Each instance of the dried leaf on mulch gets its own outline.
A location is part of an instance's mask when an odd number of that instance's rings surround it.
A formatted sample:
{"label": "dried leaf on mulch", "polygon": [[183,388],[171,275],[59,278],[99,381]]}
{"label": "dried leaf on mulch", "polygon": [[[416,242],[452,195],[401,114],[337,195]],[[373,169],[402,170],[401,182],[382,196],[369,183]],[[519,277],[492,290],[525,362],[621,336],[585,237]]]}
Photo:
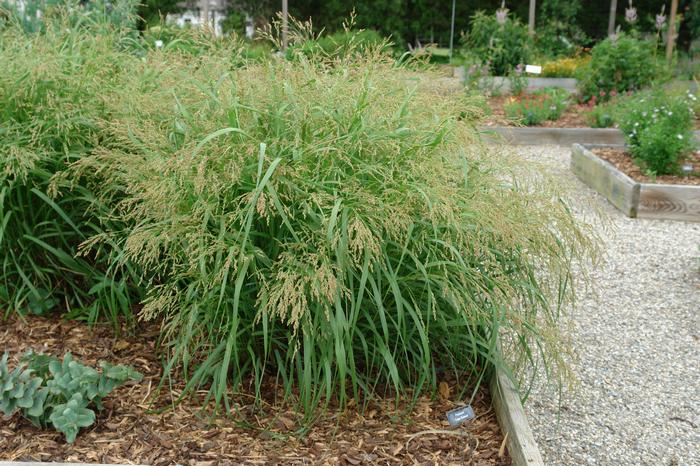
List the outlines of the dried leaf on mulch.
{"label": "dried leaf on mulch", "polygon": [[[172,389],[155,395],[161,372],[155,344],[157,328],[143,324],[136,333],[139,337],[117,336],[107,327],[88,328],[85,324],[53,318],[27,317],[26,322],[12,316],[6,321],[0,323],[0,353],[9,350],[14,361],[29,348],[61,357],[68,350],[87,364],[95,364],[100,360],[132,365],[145,375],[143,382],[121,387],[105,400],[105,410],[98,414],[96,425],[82,431],[73,446],[66,444],[61,435],[51,430],[41,431],[17,415],[0,423],[0,460],[18,460],[169,465],[175,463],[201,466],[235,464],[306,464],[335,465],[404,464],[511,465],[507,452],[498,455],[503,439],[485,390],[480,391],[473,405],[478,417],[467,425],[450,432],[444,413],[458,405],[450,396],[458,389],[442,383],[438,400],[421,397],[411,411],[396,409],[393,400],[377,401],[362,412],[350,406],[342,413],[331,411],[324,416],[304,435],[299,435],[300,417],[296,412],[266,404],[256,409],[247,396],[238,396],[232,408],[236,415],[214,417],[202,411],[195,400],[187,400],[159,414],[153,409],[171,406],[172,396],[181,393],[182,383],[175,384]],[[249,424],[242,427],[242,418]]]}

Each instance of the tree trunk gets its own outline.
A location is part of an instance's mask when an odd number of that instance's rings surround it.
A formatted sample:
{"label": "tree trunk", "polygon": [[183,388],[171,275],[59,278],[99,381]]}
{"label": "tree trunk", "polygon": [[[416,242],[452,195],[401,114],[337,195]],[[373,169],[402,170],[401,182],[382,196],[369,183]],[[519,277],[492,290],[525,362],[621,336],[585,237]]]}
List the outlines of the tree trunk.
{"label": "tree trunk", "polygon": [[672,58],[674,45],[676,37],[676,17],[678,6],[678,0],[672,0],[670,13],[668,35],[667,39],[666,56],[667,60],[670,62]]}
{"label": "tree trunk", "polygon": [[617,0],[611,0],[609,20],[608,27],[608,36],[612,36],[614,34],[615,30],[615,24],[617,4]]}
{"label": "tree trunk", "polygon": [[528,29],[530,34],[534,36],[535,28],[535,16],[536,4],[536,0],[530,0],[529,5],[529,6]]}

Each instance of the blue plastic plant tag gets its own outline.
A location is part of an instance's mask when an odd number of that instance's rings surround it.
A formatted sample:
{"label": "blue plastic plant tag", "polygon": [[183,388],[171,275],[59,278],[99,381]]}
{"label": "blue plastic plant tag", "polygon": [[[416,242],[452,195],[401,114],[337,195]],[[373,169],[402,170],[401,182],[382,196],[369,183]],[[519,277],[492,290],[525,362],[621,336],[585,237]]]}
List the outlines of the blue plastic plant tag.
{"label": "blue plastic plant tag", "polygon": [[470,404],[469,405],[452,410],[451,410],[446,413],[448,421],[451,426],[456,427],[462,424],[475,418],[475,414],[473,409]]}

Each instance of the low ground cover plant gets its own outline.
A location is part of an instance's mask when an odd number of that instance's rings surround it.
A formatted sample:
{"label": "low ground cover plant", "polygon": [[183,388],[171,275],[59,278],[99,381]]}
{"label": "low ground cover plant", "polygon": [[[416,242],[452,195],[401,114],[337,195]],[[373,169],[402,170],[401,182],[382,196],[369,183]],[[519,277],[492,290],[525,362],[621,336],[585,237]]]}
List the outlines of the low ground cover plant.
{"label": "low ground cover plant", "polygon": [[622,103],[617,120],[625,136],[626,142],[634,159],[642,168],[655,175],[679,174],[682,159],[694,149],[694,141],[693,132],[695,115],[692,109],[697,97],[689,92],[685,94],[671,94],[663,90],[639,94]]}
{"label": "low ground cover plant", "polygon": [[594,105],[591,106],[589,111],[586,115],[586,119],[589,125],[594,128],[608,128],[614,126],[615,122],[615,111],[607,102],[606,104]]}
{"label": "low ground cover plant", "polygon": [[535,91],[531,94],[524,94],[518,97],[511,98],[504,106],[505,113],[509,118],[517,120],[526,125],[536,125],[548,120],[557,120],[561,115],[568,105],[569,95],[566,90],[559,88],[546,88]]}
{"label": "low ground cover plant", "polygon": [[585,103],[595,96],[598,102],[606,101],[613,95],[638,90],[650,85],[654,81],[658,82],[662,81],[665,75],[662,68],[657,63],[654,43],[631,36],[624,33],[619,33],[614,36],[606,39],[592,48],[590,61],[579,69],[576,74],[579,84],[579,91],[582,99]]}
{"label": "low ground cover plant", "polygon": [[386,394],[414,396],[437,387],[442,373],[477,385],[494,366],[508,371],[542,362],[552,375],[565,368],[558,319],[572,295],[572,261],[589,258],[596,250],[589,228],[575,220],[554,186],[509,157],[482,146],[473,128],[480,116],[480,104],[462,95],[444,97],[430,84],[436,76],[395,60],[380,46],[334,56],[298,53],[293,60],[246,61],[237,42],[221,42],[201,54],[150,48],[135,53],[118,30],[96,36],[91,30],[58,28],[42,37],[26,38],[18,30],[4,31],[0,43],[0,61],[11,64],[0,77],[0,157],[12,169],[3,181],[2,216],[3,304],[12,311],[23,311],[34,294],[36,279],[56,301],[51,309],[76,317],[104,319],[108,308],[161,322],[165,376],[186,379],[185,394],[203,390],[211,395],[204,401],[229,411],[231,390],[251,392],[260,403],[264,384],[276,385],[282,398],[313,415],[317,406]]}
{"label": "low ground cover plant", "polygon": [[119,365],[115,366],[101,361],[99,371],[75,361],[70,353],[66,353],[62,361],[50,355],[29,352],[22,357],[20,364],[10,371],[8,364],[9,353],[5,353],[0,362],[0,412],[8,418],[18,412],[38,427],[45,428],[51,425],[58,431],[64,434],[68,443],[73,443],[81,428],[89,427],[95,422],[96,416],[94,409],[103,410],[102,400],[118,387],[129,381],[140,381],[142,376],[132,368]]}

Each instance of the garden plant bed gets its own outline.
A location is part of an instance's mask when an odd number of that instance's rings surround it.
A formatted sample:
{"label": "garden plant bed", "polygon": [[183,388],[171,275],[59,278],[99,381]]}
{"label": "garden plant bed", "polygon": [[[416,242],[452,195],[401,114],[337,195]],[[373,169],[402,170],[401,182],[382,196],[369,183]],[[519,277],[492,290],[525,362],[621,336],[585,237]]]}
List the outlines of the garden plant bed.
{"label": "garden plant bed", "polygon": [[606,147],[600,148],[593,148],[592,152],[601,158],[607,161],[634,180],[641,183],[647,183],[689,185],[700,185],[700,153],[696,152],[692,153],[686,161],[694,167],[694,171],[689,176],[675,175],[662,175],[654,177],[648,176],[633,160],[630,153],[624,148]]}
{"label": "garden plant bed", "polygon": [[[573,104],[568,106],[559,119],[553,121],[549,120],[544,121],[536,127],[561,128],[588,128],[589,124],[586,119],[586,115],[590,111],[590,107],[584,104]],[[512,126],[516,127],[521,126],[518,121],[508,118],[504,110],[504,105],[516,97],[508,96],[497,96],[489,99],[489,106],[492,112],[491,116],[486,120],[486,126]]]}
{"label": "garden plant bed", "polygon": [[[94,365],[100,359],[132,365],[145,376],[141,383],[121,387],[105,400],[105,408],[92,428],[84,429],[72,445],[66,444],[61,434],[51,430],[39,431],[27,421],[16,416],[4,421],[0,429],[0,460],[87,462],[91,463],[190,464],[319,464],[450,464],[506,465],[511,464],[486,388],[480,391],[473,405],[477,418],[449,434],[445,412],[458,406],[451,399],[457,388],[442,391],[440,399],[421,397],[412,409],[403,406],[397,411],[393,399],[381,400],[371,405],[362,413],[353,405],[340,415],[331,410],[312,426],[306,436],[294,435],[302,426],[297,415],[289,410],[273,409],[268,403],[261,409],[254,409],[245,397],[236,398],[233,407],[239,414],[239,422],[232,418],[211,418],[199,409],[200,403],[187,400],[160,414],[148,410],[168,407],[171,402],[170,393],[165,390],[150,404],[160,379],[161,363],[156,356],[155,346],[156,326],[142,324],[137,331],[138,337],[115,337],[110,327],[88,328],[85,324],[56,318],[26,317],[26,322],[14,316],[4,322],[0,337],[0,349],[10,352],[13,367],[17,357],[30,348],[59,356],[68,351],[87,364]],[[175,385],[172,392],[177,395],[183,387]]]}
{"label": "garden plant bed", "polygon": [[630,217],[690,221],[700,222],[700,185],[686,184],[668,184],[639,182],[627,175],[612,163],[602,158],[591,150],[596,149],[600,150],[603,148],[589,145],[574,144],[572,149],[571,166],[572,171],[584,182],[610,201],[617,208]]}

